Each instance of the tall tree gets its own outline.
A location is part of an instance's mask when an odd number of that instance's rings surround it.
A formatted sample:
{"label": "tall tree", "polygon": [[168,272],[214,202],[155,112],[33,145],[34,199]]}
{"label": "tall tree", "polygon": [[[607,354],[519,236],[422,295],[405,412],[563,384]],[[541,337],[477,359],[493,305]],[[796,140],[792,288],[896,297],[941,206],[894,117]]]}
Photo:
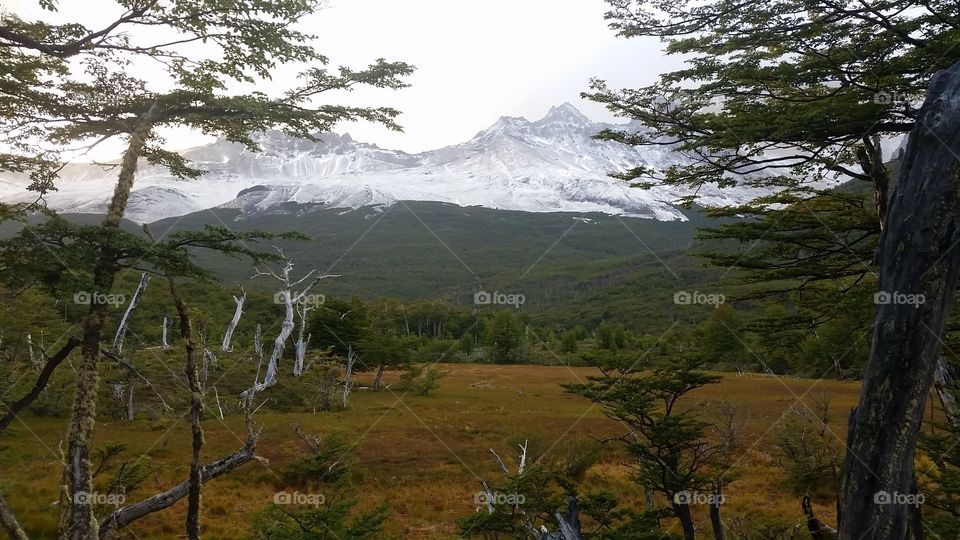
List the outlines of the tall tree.
{"label": "tall tree", "polygon": [[[875,526],[869,536],[903,538],[920,534],[918,517],[895,505],[872,505],[871,488],[911,493],[914,449],[925,393],[932,379],[931,353],[940,349],[946,312],[954,293],[950,253],[942,261],[929,260],[931,237],[948,242],[951,231],[940,228],[954,219],[939,203],[951,199],[945,191],[941,200],[925,199],[913,191],[922,183],[920,171],[946,182],[953,177],[955,164],[918,153],[943,153],[952,146],[951,118],[940,116],[931,128],[916,125],[931,109],[946,113],[943,104],[919,108],[934,73],[960,61],[960,5],[944,0],[851,0],[679,1],[609,0],[611,25],[625,37],[654,36],[666,40],[668,52],[689,55],[684,69],[663,75],[656,84],[634,90],[615,90],[596,80],[590,97],[622,115],[637,119],[648,129],[634,133],[607,131],[601,137],[636,145],[673,145],[690,159],[663,172],[641,167],[619,175],[642,186],[656,181],[690,188],[688,202],[715,188],[758,187],[779,191],[737,208],[722,209],[716,214],[752,217],[756,220],[708,234],[714,238],[746,241],[747,248],[730,258],[714,253],[714,261],[745,270],[748,277],[762,282],[765,292],[807,301],[792,322],[813,332],[852,305],[863,314],[861,328],[869,329],[872,316],[860,299],[874,291],[874,248],[879,250],[881,293],[924,292],[931,303],[911,312],[896,304],[880,304],[861,402],[852,419],[844,487],[843,538],[858,538]],[[883,146],[910,132],[923,141],[912,142],[904,159],[923,164],[901,172],[898,187],[908,194],[891,202],[892,170]],[[916,260],[903,258],[914,241],[923,246]],[[894,228],[880,242],[881,227]],[[899,207],[899,216],[889,216],[888,209]],[[921,277],[926,264],[937,269]],[[937,90],[945,97],[952,89],[943,86]],[[863,191],[870,191],[870,202],[864,205]],[[919,232],[921,224],[930,223],[932,228]],[[914,233],[903,224],[912,219]],[[949,189],[941,183],[928,188]]]}
{"label": "tall tree", "polygon": [[[121,14],[92,29],[78,23],[54,24],[42,19],[28,21],[6,12],[0,15],[0,59],[5,67],[0,76],[0,129],[12,144],[12,150],[0,155],[0,169],[30,173],[37,196],[53,189],[64,151],[85,143],[88,148],[114,138],[126,139],[126,149],[118,166],[118,181],[96,240],[85,255],[63,253],[63,259],[88,266],[60,268],[61,272],[88,272],[90,292],[108,292],[125,263],[136,266],[123,249],[121,226],[140,160],[166,167],[177,176],[195,179],[203,174],[177,153],[166,148],[156,129],[163,127],[193,128],[257,150],[254,132],[275,128],[307,139],[343,120],[366,119],[397,129],[394,119],[398,112],[392,109],[315,104],[320,94],[361,85],[389,88],[404,87],[401,77],[413,71],[409,65],[379,60],[364,70],[326,68],[327,58],[310,46],[311,36],[296,29],[301,19],[316,10],[317,0],[280,0],[268,3],[255,0],[117,0]],[[62,526],[71,539],[97,538],[98,530],[92,507],[77,495],[93,490],[89,458],[96,413],[100,343],[107,320],[106,304],[92,302],[83,324],[82,345],[64,474],[67,489]],[[239,83],[250,87],[269,79],[279,66],[290,64],[302,68],[299,85],[276,93],[232,91]],[[4,209],[3,216],[23,218],[23,208]],[[149,81],[139,76],[145,64],[156,68]],[[40,0],[41,8],[55,12],[55,2]],[[22,261],[19,255],[4,253],[4,260]]]}

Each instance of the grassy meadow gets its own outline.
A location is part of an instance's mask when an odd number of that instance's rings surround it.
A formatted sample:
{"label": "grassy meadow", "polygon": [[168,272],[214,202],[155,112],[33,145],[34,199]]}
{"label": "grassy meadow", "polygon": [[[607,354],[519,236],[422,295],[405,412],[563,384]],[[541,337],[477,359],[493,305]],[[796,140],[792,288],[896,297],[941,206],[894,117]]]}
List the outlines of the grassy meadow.
{"label": "grassy meadow", "polygon": [[[350,410],[335,412],[259,412],[254,419],[264,429],[256,452],[262,459],[204,485],[204,537],[212,539],[244,538],[253,516],[271,503],[275,492],[285,489],[280,472],[303,454],[303,445],[291,428],[299,423],[304,433],[328,436],[335,433],[354,444],[352,481],[361,508],[387,502],[391,509],[387,531],[398,538],[456,539],[458,519],[476,510],[474,499],[482,479],[495,481],[500,473],[489,450],[493,448],[511,467],[516,463],[517,444],[529,438],[532,455],[564,451],[572,441],[621,433],[623,429],[583,398],[566,394],[559,384],[583,379],[597,369],[515,365],[447,364],[440,388],[429,396],[404,395],[391,389],[382,392],[354,391]],[[720,383],[697,391],[691,399],[710,416],[720,401],[731,400],[750,412],[744,453],[730,466],[739,476],[725,491],[726,501],[721,513],[729,528],[793,516],[801,523],[800,498],[787,489],[769,442],[785,412],[801,400],[807,405],[827,394],[831,399],[830,428],[842,440],[845,436],[846,413],[858,398],[858,382],[726,375]],[[28,531],[36,538],[52,538],[56,531],[57,476],[67,419],[30,417],[27,424],[15,423],[0,439],[0,485]],[[96,447],[119,441],[127,444],[122,461],[148,460],[154,471],[128,499],[128,503],[184,481],[188,470],[190,429],[186,413],[173,416],[97,422]],[[632,483],[622,450],[613,444],[588,474],[586,485],[611,489],[636,508],[643,507],[643,491]],[[229,413],[223,421],[213,411],[216,403],[207,403],[205,462],[236,450],[246,436],[242,416]],[[182,536],[186,499],[171,508],[137,521],[127,532],[128,538],[172,538]],[[832,504],[819,504],[818,515],[831,523],[836,518]],[[698,525],[709,527],[705,508],[697,508]],[[396,382],[397,374],[387,374],[387,383]]]}

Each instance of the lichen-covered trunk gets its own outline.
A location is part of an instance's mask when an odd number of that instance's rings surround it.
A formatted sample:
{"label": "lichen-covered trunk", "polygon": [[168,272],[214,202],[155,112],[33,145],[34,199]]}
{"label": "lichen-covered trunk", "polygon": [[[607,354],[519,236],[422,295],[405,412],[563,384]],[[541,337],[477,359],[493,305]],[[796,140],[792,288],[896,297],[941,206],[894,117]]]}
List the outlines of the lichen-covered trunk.
{"label": "lichen-covered trunk", "polygon": [[180,295],[174,279],[168,276],[167,280],[174,303],[179,316],[181,338],[184,344],[186,360],[185,370],[191,395],[191,412],[192,452],[188,483],[188,507],[185,527],[187,536],[190,540],[196,540],[200,538],[200,520],[202,475],[201,452],[204,442],[203,432],[201,423],[204,409],[203,390],[200,380],[200,375],[195,356],[195,346],[192,336],[192,331],[188,308]]}
{"label": "lichen-covered trunk", "polygon": [[[100,345],[106,320],[107,306],[101,302],[92,301],[84,321],[80,361],[78,365],[73,405],[64,466],[64,478],[66,486],[65,500],[61,500],[61,535],[74,540],[98,539],[98,527],[89,496],[79,495],[92,493],[92,472],[89,459],[96,414],[96,400],[99,387],[98,363],[100,356]],[[122,161],[115,191],[102,225],[106,228],[119,228],[133,184],[138,161],[151,128],[156,108],[155,104],[138,122],[130,137]],[[112,289],[117,270],[117,254],[111,246],[103,245],[93,271],[94,293],[107,293]],[[90,294],[91,299],[99,294]]]}
{"label": "lichen-covered trunk", "polygon": [[960,270],[960,249],[954,249],[960,240],[960,163],[952,149],[960,148],[960,63],[935,75],[909,141],[899,179],[894,190],[880,245],[880,291],[885,301],[878,306],[870,356],[864,376],[859,404],[851,415],[842,485],[843,519],[840,525],[840,539],[853,540],[864,538],[912,539],[923,537],[917,504],[897,504],[915,494],[914,463],[916,442],[923,419],[926,396],[932,384],[944,330]]}

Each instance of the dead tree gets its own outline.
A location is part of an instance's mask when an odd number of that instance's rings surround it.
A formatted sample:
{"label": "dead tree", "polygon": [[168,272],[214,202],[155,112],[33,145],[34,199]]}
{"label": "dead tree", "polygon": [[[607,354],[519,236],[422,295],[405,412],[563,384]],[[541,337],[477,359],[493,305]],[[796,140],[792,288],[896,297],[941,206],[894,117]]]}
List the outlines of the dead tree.
{"label": "dead tree", "polygon": [[254,341],[254,352],[262,358],[263,353],[262,332],[262,325],[259,323],[257,323],[255,332]]}
{"label": "dead tree", "polygon": [[307,342],[309,340],[309,336],[305,342],[304,337],[307,315],[311,309],[306,302],[301,302],[297,304],[297,312],[300,317],[300,324],[298,337],[295,346],[295,361],[293,373],[298,377],[303,373]]}
{"label": "dead tree", "polygon": [[[285,315],[280,332],[274,342],[273,350],[267,366],[267,370],[262,382],[256,380],[252,387],[240,394],[242,399],[246,399],[253,394],[258,393],[272,386],[276,383],[279,361],[283,354],[286,342],[289,338],[295,326],[294,317],[294,306],[302,302],[309,292],[320,280],[336,276],[319,273],[317,269],[312,270],[299,279],[295,280],[290,276],[294,266],[291,261],[285,258],[285,264],[280,271],[276,272],[268,267],[264,270],[257,269],[253,277],[264,276],[269,276],[276,280],[280,283],[280,289],[275,296],[276,300],[285,306]],[[278,249],[279,254],[283,257],[283,252]]]}
{"label": "dead tree", "polygon": [[850,415],[846,457],[843,469],[843,518],[839,525],[841,539],[878,538],[914,539],[923,537],[919,506],[899,504],[873,504],[878,493],[908,495],[916,493],[914,462],[917,440],[923,420],[926,397],[933,383],[946,322],[960,275],[960,249],[954,249],[960,238],[960,162],[950,149],[960,148],[960,63],[935,74],[910,137],[885,221],[879,247],[879,290],[914,302],[894,302],[878,305],[869,361],[866,366],[859,403]]}
{"label": "dead tree", "polygon": [[[99,528],[100,537],[104,539],[116,538],[120,529],[145,516],[169,507],[188,495],[194,482],[188,479],[173,488],[117,510],[110,514],[100,521]],[[253,460],[265,462],[268,460],[255,455],[255,448],[261,432],[253,429],[251,411],[246,411],[247,438],[242,448],[213,462],[200,467],[198,477],[199,483],[206,483],[235,469]]]}
{"label": "dead tree", "polygon": [[162,333],[161,344],[163,349],[165,350],[169,348],[167,337],[168,325],[168,318],[164,315],[162,325]]}
{"label": "dead tree", "polygon": [[0,491],[0,524],[10,540],[29,540],[25,532],[10,509],[3,496]]}
{"label": "dead tree", "polygon": [[28,333],[26,339],[29,355],[30,360],[30,364],[32,368],[37,369],[39,364],[36,358],[33,347],[32,338],[31,334]]}
{"label": "dead tree", "polygon": [[240,286],[241,295],[238,299],[237,295],[232,297],[236,304],[236,309],[233,317],[226,330],[221,347],[221,352],[227,352],[231,350],[230,345],[232,337],[241,317],[244,303],[246,299],[246,293],[242,286]]}
{"label": "dead tree", "polygon": [[116,332],[113,344],[113,350],[119,353],[121,352],[124,338],[128,330],[130,319],[142,296],[145,289],[149,283],[150,277],[146,272],[142,273],[140,281],[120,322]]}
{"label": "dead tree", "polygon": [[[145,376],[130,363],[119,355],[102,349],[101,354],[105,357],[116,362],[122,368],[127,371],[129,380],[138,379],[144,383],[157,397],[160,401],[161,405],[166,412],[173,412],[173,410],[166,402],[163,396],[147,377]],[[128,419],[132,421],[132,398],[128,405]],[[133,387],[132,383],[128,382],[127,391],[131,395],[133,391]]]}
{"label": "dead tree", "polygon": [[342,405],[345,410],[348,406],[348,401],[351,390],[353,368],[357,359],[356,354],[351,345],[348,345],[348,349],[347,360],[344,379]]}

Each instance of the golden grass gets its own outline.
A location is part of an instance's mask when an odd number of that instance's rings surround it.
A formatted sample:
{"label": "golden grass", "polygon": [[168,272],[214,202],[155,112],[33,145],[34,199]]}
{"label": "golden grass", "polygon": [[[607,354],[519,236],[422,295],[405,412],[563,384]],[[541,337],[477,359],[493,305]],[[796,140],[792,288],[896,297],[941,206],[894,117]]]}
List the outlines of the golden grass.
{"label": "golden grass", "polygon": [[[456,520],[472,511],[480,478],[498,480],[498,469],[490,460],[489,447],[509,461],[515,457],[514,441],[528,437],[549,446],[567,439],[617,434],[619,426],[605,417],[585,399],[565,394],[559,384],[585,378],[596,369],[532,366],[456,365],[443,366],[449,373],[435,394],[423,397],[387,392],[354,391],[351,410],[331,413],[260,413],[255,419],[265,428],[257,452],[270,463],[254,463],[205,485],[203,524],[206,539],[241,539],[249,529],[251,517],[273,501],[273,493],[281,488],[280,471],[302,455],[301,444],[289,427],[299,422],[306,433],[338,433],[355,445],[357,495],[363,508],[385,501],[392,508],[387,531],[400,538],[456,538]],[[695,398],[707,403],[728,399],[750,409],[748,450],[731,466],[741,477],[727,488],[723,517],[729,523],[775,518],[801,522],[800,500],[782,487],[782,472],[772,462],[769,434],[787,409],[800,398],[807,404],[826,391],[832,398],[831,430],[844,441],[846,414],[858,398],[859,383],[763,377],[742,378],[726,375],[721,383],[698,391]],[[0,486],[25,527],[37,538],[53,537],[56,529],[59,446],[66,426],[64,419],[30,418],[0,436]],[[113,442],[127,442],[126,460],[146,459],[158,469],[130,499],[141,498],[185,479],[189,456],[189,426],[185,416],[160,422],[145,420],[99,422],[96,434],[97,447]],[[640,509],[643,492],[631,482],[620,453],[614,451],[589,475],[592,486],[611,488]],[[242,418],[233,415],[225,420],[207,419],[205,461],[237,449],[245,435]],[[134,524],[131,538],[168,538],[182,536],[185,500]],[[833,505],[817,506],[818,517],[828,522],[834,521]],[[701,526],[708,526],[705,515],[697,513]]]}

